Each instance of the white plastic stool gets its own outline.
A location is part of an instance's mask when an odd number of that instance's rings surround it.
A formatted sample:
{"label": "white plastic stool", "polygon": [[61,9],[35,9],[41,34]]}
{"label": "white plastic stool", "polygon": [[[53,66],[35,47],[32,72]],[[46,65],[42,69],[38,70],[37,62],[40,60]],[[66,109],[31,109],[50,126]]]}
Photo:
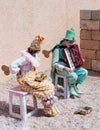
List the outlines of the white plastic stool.
{"label": "white plastic stool", "polygon": [[[29,117],[36,113],[37,113],[38,110],[37,105],[37,101],[35,97],[33,96],[34,110],[31,111],[27,113],[26,97],[26,96],[30,94],[29,93],[24,91],[20,90],[20,88],[18,85],[17,87],[11,88],[9,91],[9,114],[14,117],[24,120],[25,120]],[[13,96],[18,96],[20,100],[20,114],[13,112]]]}
{"label": "white plastic stool", "polygon": [[[65,99],[70,97],[69,85],[68,84],[67,78],[61,75],[56,74],[55,77],[55,93],[56,95],[60,95],[64,96]],[[64,93],[62,93],[57,91],[58,82],[58,78],[62,78],[64,83]]]}

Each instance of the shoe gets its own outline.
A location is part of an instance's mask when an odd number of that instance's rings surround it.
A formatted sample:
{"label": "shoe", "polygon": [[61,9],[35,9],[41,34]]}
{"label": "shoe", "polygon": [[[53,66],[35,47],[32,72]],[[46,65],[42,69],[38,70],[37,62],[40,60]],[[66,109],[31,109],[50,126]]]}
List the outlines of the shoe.
{"label": "shoe", "polygon": [[79,90],[77,86],[74,87],[74,88],[76,92],[76,93],[81,94],[85,94]]}
{"label": "shoe", "polygon": [[74,95],[70,95],[70,97],[71,99],[75,99],[75,96]]}
{"label": "shoe", "polygon": [[79,98],[80,98],[79,94],[78,96],[71,94],[70,97],[71,99],[75,99],[76,97]]}
{"label": "shoe", "polygon": [[52,117],[56,116],[59,112],[58,112],[57,108],[53,108],[55,107],[48,105],[50,106],[44,106],[44,115],[48,117]]}
{"label": "shoe", "polygon": [[76,92],[74,86],[71,86],[70,89],[70,95],[77,96],[75,97],[80,97],[78,93]]}
{"label": "shoe", "polygon": [[71,92],[70,96],[71,94],[72,98],[73,96],[76,97],[80,97],[80,95],[75,92]]}

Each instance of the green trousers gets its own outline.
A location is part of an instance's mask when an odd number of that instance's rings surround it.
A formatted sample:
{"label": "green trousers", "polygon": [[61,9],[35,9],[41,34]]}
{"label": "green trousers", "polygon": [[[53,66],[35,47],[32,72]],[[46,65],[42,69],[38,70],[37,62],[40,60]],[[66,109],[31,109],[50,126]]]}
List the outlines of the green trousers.
{"label": "green trousers", "polygon": [[82,84],[87,77],[88,73],[89,72],[85,69],[81,67],[77,68],[72,72],[62,71],[60,71],[58,70],[55,72],[66,77],[67,78],[71,93],[76,93],[75,90],[77,86],[75,85],[80,84]]}

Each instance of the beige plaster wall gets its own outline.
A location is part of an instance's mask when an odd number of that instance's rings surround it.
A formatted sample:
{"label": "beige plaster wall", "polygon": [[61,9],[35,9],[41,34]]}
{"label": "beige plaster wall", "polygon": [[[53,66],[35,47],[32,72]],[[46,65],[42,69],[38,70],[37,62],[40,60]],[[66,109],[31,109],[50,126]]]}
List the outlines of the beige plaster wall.
{"label": "beige plaster wall", "polygon": [[[100,0],[0,0],[0,51],[0,66],[3,64],[8,64],[8,65],[14,60],[20,56],[20,50],[25,49],[29,46],[35,35],[40,34],[42,34],[45,38],[45,44],[43,44],[42,48],[49,49],[51,49],[56,43],[58,41],[65,36],[66,29],[69,29],[70,27],[74,27],[77,33],[77,41],[79,44],[80,20],[80,10],[91,10],[100,9],[99,7],[100,3]],[[49,59],[44,58],[40,52],[41,64],[41,65],[39,69],[45,70],[50,69],[51,60],[51,56]],[[0,75],[2,74],[0,71]]]}

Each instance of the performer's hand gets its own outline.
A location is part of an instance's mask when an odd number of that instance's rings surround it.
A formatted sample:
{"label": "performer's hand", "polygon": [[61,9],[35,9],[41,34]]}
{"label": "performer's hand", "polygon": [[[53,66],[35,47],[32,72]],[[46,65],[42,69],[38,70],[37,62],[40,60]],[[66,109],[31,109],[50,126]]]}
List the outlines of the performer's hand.
{"label": "performer's hand", "polygon": [[85,62],[85,59],[83,57],[83,62]]}
{"label": "performer's hand", "polygon": [[18,77],[22,76],[21,75],[21,71],[20,71],[15,75]]}
{"label": "performer's hand", "polygon": [[68,67],[64,67],[64,71],[65,70],[69,72],[73,72],[73,70],[72,69]]}

